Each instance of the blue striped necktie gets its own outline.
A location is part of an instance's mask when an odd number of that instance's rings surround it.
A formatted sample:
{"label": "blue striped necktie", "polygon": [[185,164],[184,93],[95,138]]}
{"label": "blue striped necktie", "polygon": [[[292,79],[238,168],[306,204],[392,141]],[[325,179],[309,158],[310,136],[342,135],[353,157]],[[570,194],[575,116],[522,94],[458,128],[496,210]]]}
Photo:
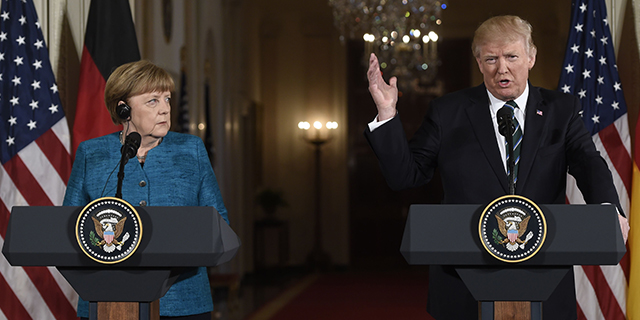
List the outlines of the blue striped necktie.
{"label": "blue striped necktie", "polygon": [[[518,121],[515,115],[515,109],[518,108],[517,104],[512,100],[506,102],[506,106],[510,107],[513,112],[513,122],[515,129],[512,137],[513,145],[514,166],[513,171],[514,169],[514,186],[519,178],[517,178],[518,172],[518,167],[520,159],[520,153],[523,135],[522,130]],[[507,163],[508,165],[509,156],[508,149],[507,150]],[[510,174],[509,168],[507,164],[507,174]],[[507,143],[507,149],[508,145]]]}

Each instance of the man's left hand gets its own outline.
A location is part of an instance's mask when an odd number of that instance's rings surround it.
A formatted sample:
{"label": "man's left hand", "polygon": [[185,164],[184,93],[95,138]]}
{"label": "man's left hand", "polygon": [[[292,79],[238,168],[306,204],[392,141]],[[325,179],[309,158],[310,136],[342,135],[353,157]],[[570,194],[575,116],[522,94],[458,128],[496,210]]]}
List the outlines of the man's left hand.
{"label": "man's left hand", "polygon": [[628,235],[630,228],[627,218],[623,217],[622,215],[618,214],[619,221],[624,241],[625,245],[626,244],[628,237]]}

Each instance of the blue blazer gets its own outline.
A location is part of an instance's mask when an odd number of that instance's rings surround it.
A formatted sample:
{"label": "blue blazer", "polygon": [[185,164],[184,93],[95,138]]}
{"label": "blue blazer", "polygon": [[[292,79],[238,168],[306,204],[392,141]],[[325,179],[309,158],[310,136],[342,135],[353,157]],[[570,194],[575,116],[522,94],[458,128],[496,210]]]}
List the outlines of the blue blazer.
{"label": "blue blazer", "polygon": [[[169,132],[159,145],[149,151],[143,167],[135,158],[127,163],[124,170],[125,174],[122,189],[123,199],[135,206],[213,206],[228,224],[227,210],[224,205],[215,175],[202,140],[192,135]],[[121,144],[118,132],[82,142],[77,149],[72,171],[67,187],[63,205],[68,206],[84,206],[93,200],[105,196],[114,196],[117,188],[117,174]],[[213,311],[213,305],[206,267],[200,267],[194,272],[182,275],[178,280],[160,300],[160,316],[185,316]],[[80,299],[78,306],[78,316],[88,317],[88,303]]]}

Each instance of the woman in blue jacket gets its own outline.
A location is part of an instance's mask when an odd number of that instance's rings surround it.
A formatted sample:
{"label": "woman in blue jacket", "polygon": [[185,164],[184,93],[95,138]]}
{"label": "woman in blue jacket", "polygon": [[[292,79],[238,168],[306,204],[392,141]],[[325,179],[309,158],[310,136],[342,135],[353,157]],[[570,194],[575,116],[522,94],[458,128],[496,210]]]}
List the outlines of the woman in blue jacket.
{"label": "woman in blue jacket", "polygon": [[[137,161],[129,161],[124,168],[125,176],[122,187],[123,199],[135,206],[213,206],[228,224],[227,213],[207,152],[201,139],[193,135],[170,132],[170,103],[171,93],[174,89],[174,82],[166,71],[148,61],[142,60],[120,66],[110,75],[105,88],[105,103],[114,123],[123,125],[123,131],[82,142],[77,150],[63,205],[68,206],[84,206],[97,198],[115,195],[117,186],[117,176],[111,174],[118,165],[121,157],[120,151],[126,136],[132,132],[138,132],[142,138],[137,154]],[[213,306],[206,268],[202,266],[195,271],[183,274],[160,300],[160,317],[181,317],[180,319],[210,319]],[[78,306],[78,317],[88,317],[88,303],[80,300]]]}

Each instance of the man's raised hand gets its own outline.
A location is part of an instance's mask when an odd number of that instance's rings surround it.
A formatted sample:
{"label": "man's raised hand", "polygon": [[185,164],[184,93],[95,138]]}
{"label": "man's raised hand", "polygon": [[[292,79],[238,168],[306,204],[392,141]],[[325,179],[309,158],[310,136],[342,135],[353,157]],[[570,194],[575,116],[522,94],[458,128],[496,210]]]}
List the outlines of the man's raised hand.
{"label": "man's raised hand", "polygon": [[380,69],[377,57],[372,53],[369,60],[369,66],[367,74],[369,85],[369,90],[378,110],[378,121],[386,120],[395,116],[396,114],[396,105],[398,98],[397,77],[392,77],[387,85],[383,78]]}

